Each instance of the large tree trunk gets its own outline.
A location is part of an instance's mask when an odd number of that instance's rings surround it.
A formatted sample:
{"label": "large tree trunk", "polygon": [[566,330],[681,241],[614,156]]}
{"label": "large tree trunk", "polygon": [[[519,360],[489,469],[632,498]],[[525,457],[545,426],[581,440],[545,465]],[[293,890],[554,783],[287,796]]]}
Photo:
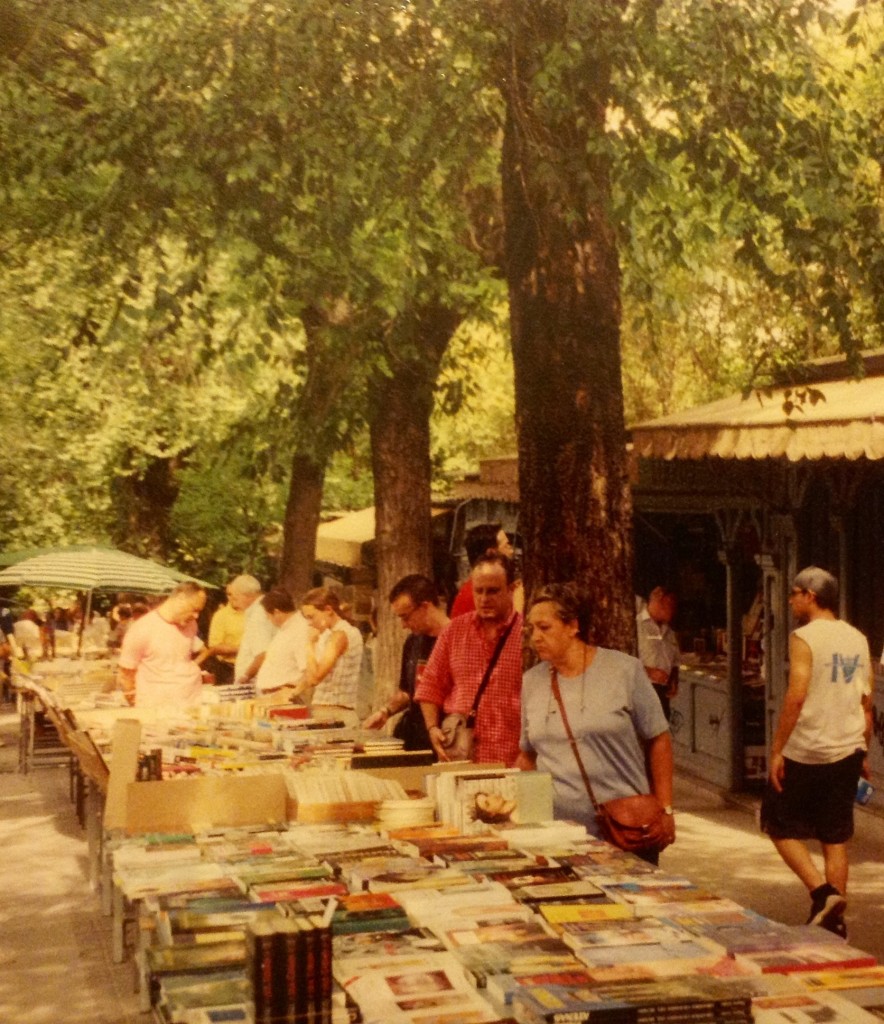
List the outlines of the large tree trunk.
{"label": "large tree trunk", "polygon": [[378,376],[372,387],[372,416],[370,425],[376,514],[377,597],[378,639],[374,660],[376,696],[381,697],[397,687],[404,632],[391,612],[387,598],[393,585],[406,574],[421,573],[432,577],[430,418],[433,406],[433,390],[441,358],[460,318],[447,309],[424,309],[414,329],[416,337],[404,339],[404,348],[419,350],[421,359],[407,359],[394,366],[392,376]]}
{"label": "large tree trunk", "polygon": [[325,466],[319,464],[309,455],[298,452],[293,455],[288,499],[284,519],[283,544],[279,569],[279,583],[288,589],[296,601],[312,586],[316,544],[316,533],[320,517],[324,480]]}
{"label": "large tree trunk", "polygon": [[584,585],[594,601],[593,636],[598,643],[630,650],[633,642],[631,503],[628,485],[620,359],[620,281],[614,232],[607,213],[609,194],[607,168],[602,157],[589,157],[592,139],[602,140],[607,92],[606,69],[596,66],[580,87],[582,128],[571,115],[557,121],[555,111],[533,109],[539,91],[530,78],[542,70],[545,47],[555,46],[556,22],[539,20],[531,25],[529,14],[514,25],[513,63],[504,87],[507,109],[502,161],[506,256],[515,376],[521,505],[520,526],[525,549],[524,569],[527,594],[543,582],[575,580]]}

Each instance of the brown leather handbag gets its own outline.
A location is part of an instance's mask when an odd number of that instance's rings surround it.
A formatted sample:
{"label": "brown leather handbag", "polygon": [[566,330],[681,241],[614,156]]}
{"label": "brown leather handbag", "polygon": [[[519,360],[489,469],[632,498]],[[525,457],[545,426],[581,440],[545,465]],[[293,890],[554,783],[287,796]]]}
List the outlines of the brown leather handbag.
{"label": "brown leather handbag", "polygon": [[575,739],[569,724],[561,694],[556,670],[551,665],[551,685],[571,748],[577,762],[584,784],[593,806],[602,837],[619,848],[634,853],[659,851],[663,844],[663,828],[665,813],[662,805],[653,794],[640,794],[614,799],[601,804],[596,800]]}

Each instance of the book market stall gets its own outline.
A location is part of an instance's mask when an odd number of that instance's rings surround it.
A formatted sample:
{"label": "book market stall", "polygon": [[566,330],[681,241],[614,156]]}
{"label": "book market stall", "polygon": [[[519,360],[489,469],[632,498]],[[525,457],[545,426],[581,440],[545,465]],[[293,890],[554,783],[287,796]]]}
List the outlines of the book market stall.
{"label": "book market stall", "polygon": [[92,883],[113,924],[114,958],[130,965],[144,1019],[173,1024],[219,1021],[456,1024],[501,1021],[867,1021],[879,1019],[884,1002],[884,970],[872,956],[818,927],[788,926],[761,916],[682,876],[664,871],[587,835],[581,825],[552,820],[549,776],[470,764],[433,765],[422,755],[406,754],[387,738],[313,720],[302,713],[249,701],[203,706],[196,717],[169,720],[128,708],[87,707],[82,699],[76,709],[56,707],[65,741],[86,782]]}

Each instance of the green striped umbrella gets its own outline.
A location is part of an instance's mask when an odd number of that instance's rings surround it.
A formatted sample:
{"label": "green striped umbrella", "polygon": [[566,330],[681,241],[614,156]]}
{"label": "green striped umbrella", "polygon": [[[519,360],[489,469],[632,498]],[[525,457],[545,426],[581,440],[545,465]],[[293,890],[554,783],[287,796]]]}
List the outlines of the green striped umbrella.
{"label": "green striped umbrella", "polygon": [[182,581],[193,580],[204,586],[212,586],[161,564],[113,549],[97,547],[87,548],[73,547],[56,549],[26,559],[0,571],[0,586],[25,586],[61,588],[91,591],[96,590],[117,590],[141,593],[166,593]]}

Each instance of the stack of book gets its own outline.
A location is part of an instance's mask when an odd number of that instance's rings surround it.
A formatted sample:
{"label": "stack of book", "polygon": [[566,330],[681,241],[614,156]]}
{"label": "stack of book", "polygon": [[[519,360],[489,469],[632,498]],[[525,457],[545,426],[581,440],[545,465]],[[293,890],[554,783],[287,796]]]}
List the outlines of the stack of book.
{"label": "stack of book", "polygon": [[262,917],[251,924],[247,933],[248,970],[252,991],[255,1024],[324,1024],[332,1020],[332,948],[331,929],[323,918],[299,912],[294,906],[284,912]]}

